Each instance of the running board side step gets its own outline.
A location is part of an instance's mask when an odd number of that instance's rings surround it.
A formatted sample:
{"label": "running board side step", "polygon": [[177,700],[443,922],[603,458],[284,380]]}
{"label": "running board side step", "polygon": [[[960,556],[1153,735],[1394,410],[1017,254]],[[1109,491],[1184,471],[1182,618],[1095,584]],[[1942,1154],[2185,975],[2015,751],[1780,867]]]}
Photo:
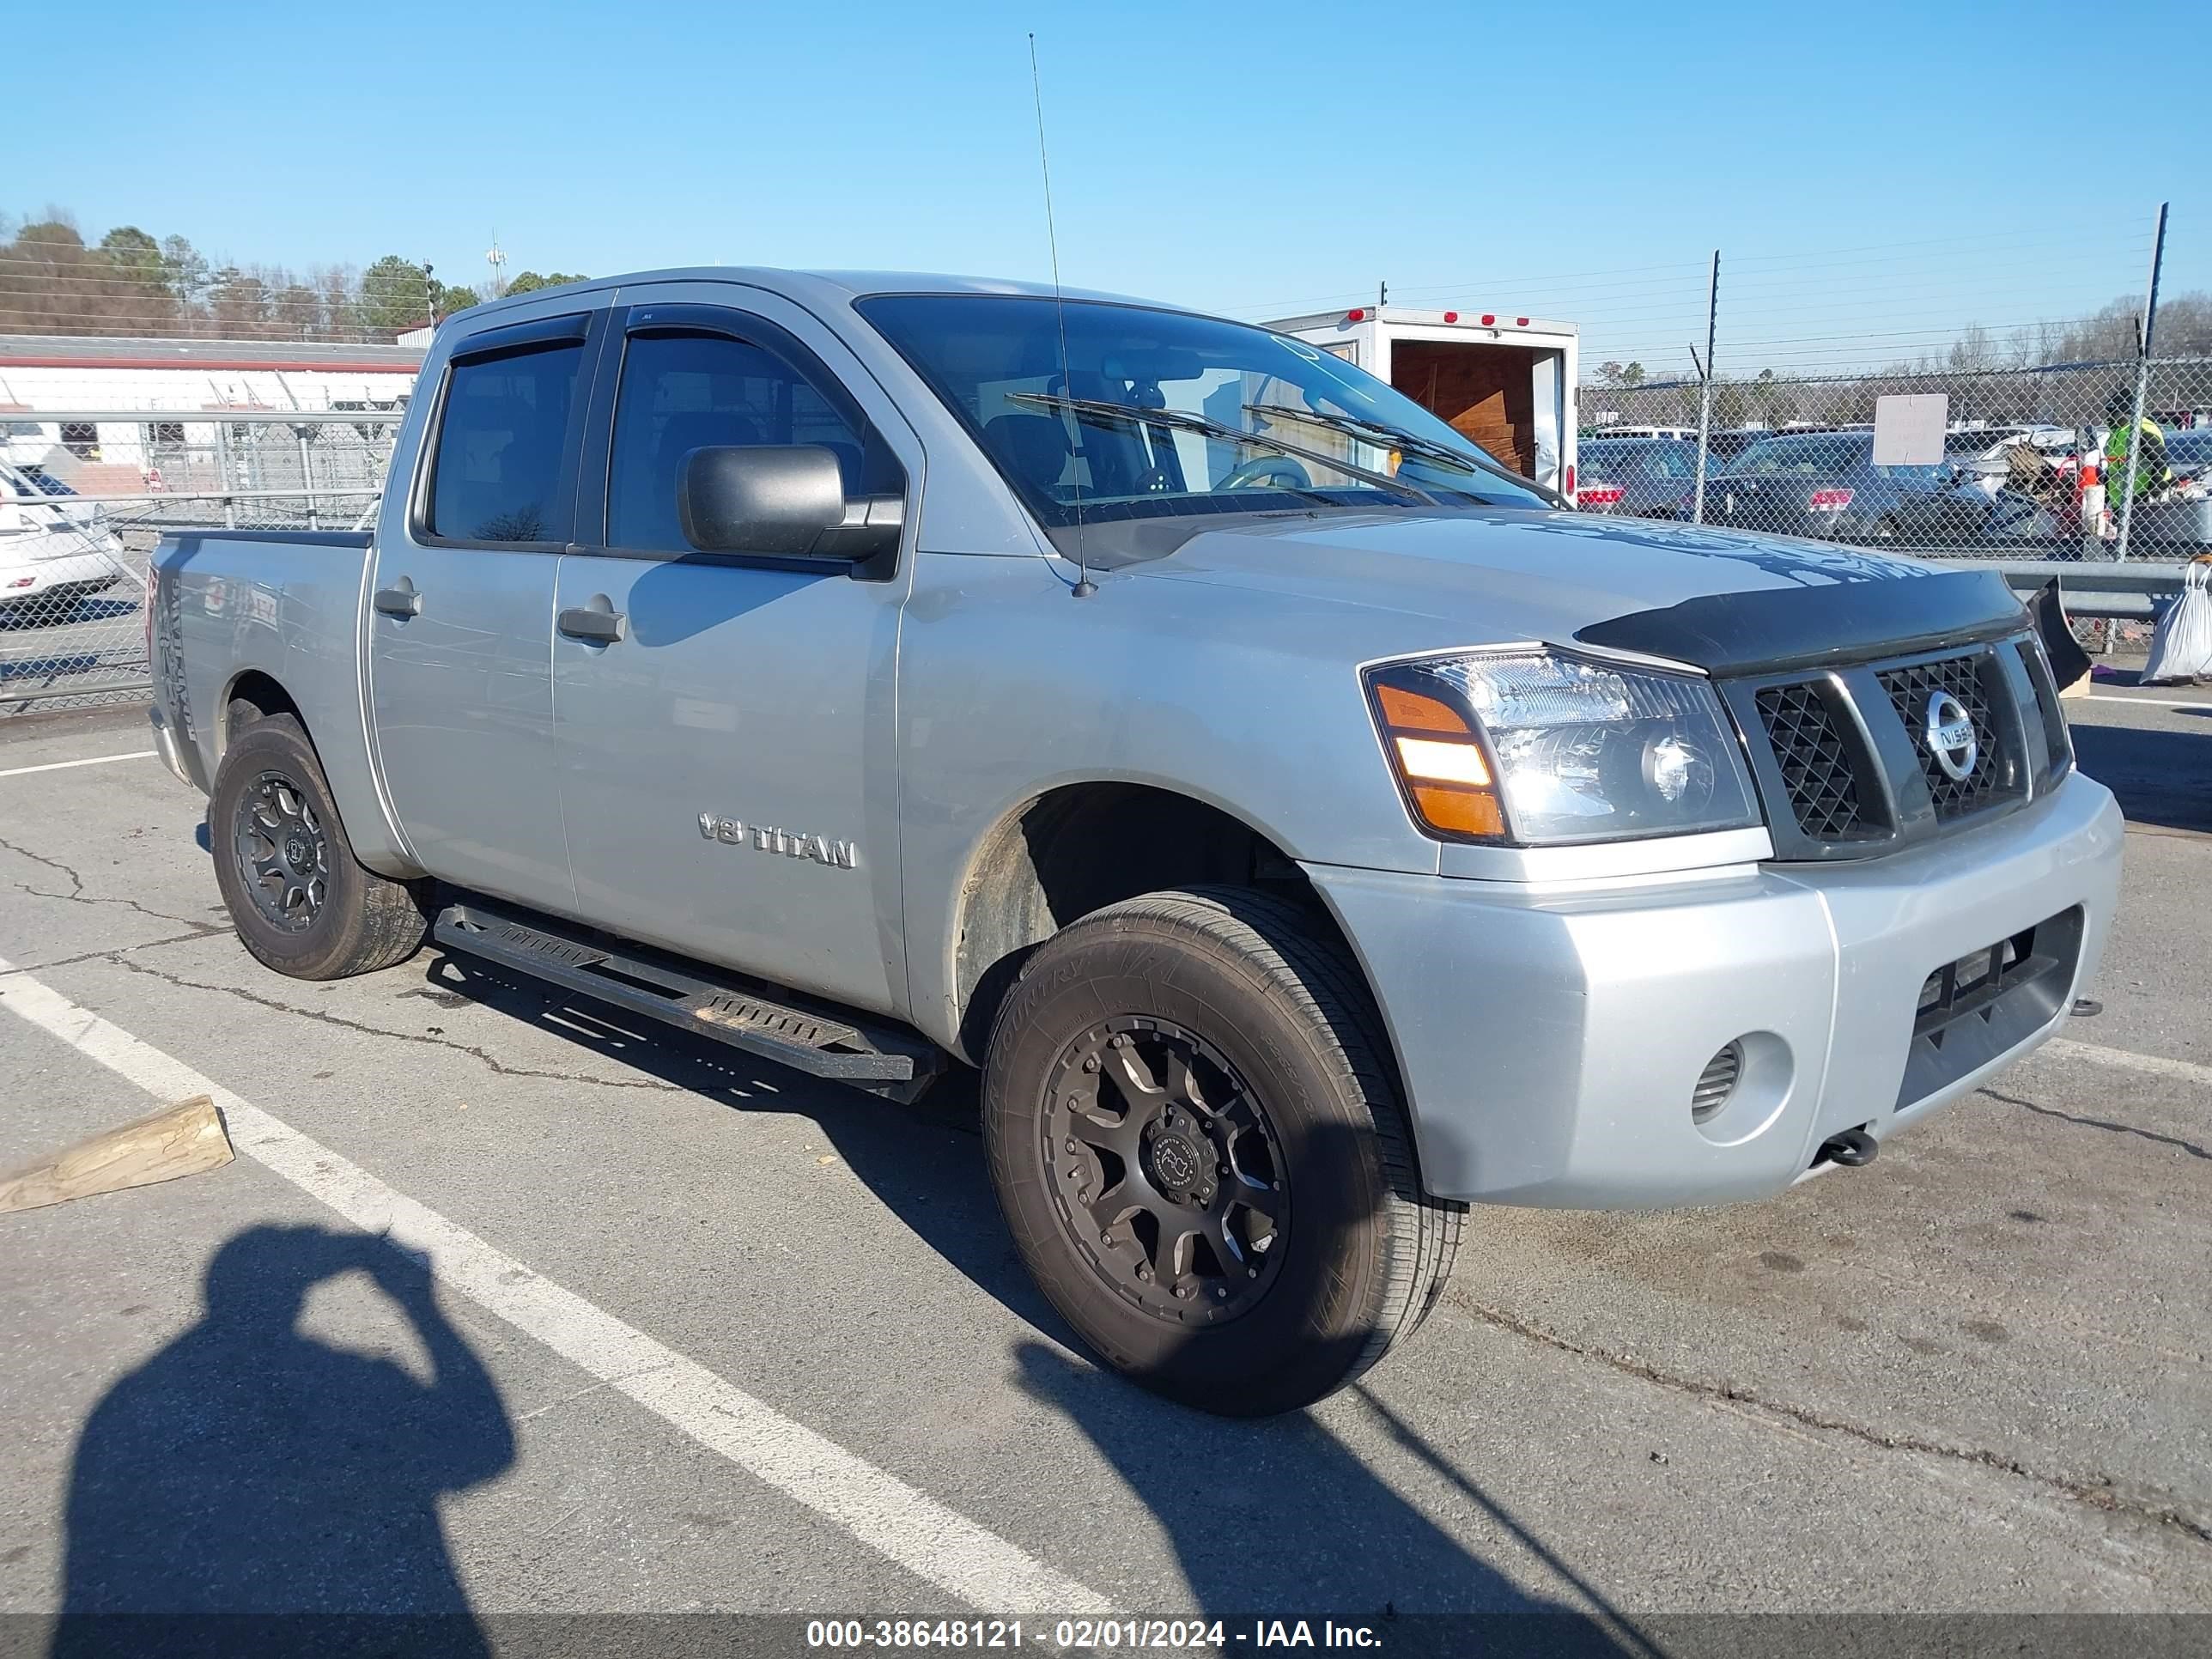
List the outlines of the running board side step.
{"label": "running board side step", "polygon": [[942,1052],[918,1035],[775,1000],[738,975],[717,981],[704,966],[678,968],[659,954],[600,941],[582,930],[564,933],[540,919],[526,920],[481,902],[451,903],[436,917],[432,933],[440,945],[799,1070],[903,1099],[912,1099],[945,1065]]}

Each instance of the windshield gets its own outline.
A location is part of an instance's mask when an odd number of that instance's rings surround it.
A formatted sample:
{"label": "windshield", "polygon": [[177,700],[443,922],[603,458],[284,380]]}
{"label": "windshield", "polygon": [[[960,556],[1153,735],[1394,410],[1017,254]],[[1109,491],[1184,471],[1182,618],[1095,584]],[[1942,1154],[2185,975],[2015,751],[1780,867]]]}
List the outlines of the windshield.
{"label": "windshield", "polygon": [[1583,477],[1587,480],[1638,477],[1652,480],[1692,479],[1696,473],[1697,446],[1672,440],[1628,440],[1609,439],[1587,442],[1581,447]]}
{"label": "windshield", "polygon": [[1850,471],[1869,471],[1888,479],[1912,483],[1941,484],[1950,477],[1949,465],[1872,466],[1873,434],[1863,432],[1765,439],[1751,445],[1728,465],[1730,476],[1828,478]]}
{"label": "windshield", "polygon": [[1863,464],[1871,455],[1871,437],[1862,440],[1850,435],[1767,439],[1750,444],[1729,465],[1730,472],[1745,475],[1818,477],[1836,473]]}
{"label": "windshield", "polygon": [[1111,521],[1323,507],[1554,506],[1550,493],[1512,474],[1451,427],[1370,375],[1318,348],[1254,327],[1170,311],[1042,295],[877,295],[858,307],[962,419],[1003,476],[1048,530]]}

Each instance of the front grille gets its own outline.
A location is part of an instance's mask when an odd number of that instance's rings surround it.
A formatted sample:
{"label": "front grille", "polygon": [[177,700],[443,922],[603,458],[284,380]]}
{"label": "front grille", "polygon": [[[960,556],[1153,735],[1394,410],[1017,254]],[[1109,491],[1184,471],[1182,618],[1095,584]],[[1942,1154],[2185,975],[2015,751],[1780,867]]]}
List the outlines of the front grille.
{"label": "front grille", "polygon": [[[1749,676],[1717,685],[1744,738],[1778,860],[1864,858],[1985,820],[2057,786],[2073,765],[2070,745],[2048,666],[2032,635],[1942,652]],[[1972,763],[1954,780],[1943,762],[1965,760],[1956,746],[1939,753],[1929,741],[1929,703],[1943,695],[1954,699],[1974,734]]]}
{"label": "front grille", "polygon": [[[1939,821],[1960,817],[1982,809],[1996,799],[2011,771],[2003,726],[1995,719],[1984,675],[1989,653],[1979,651],[1879,672],[1878,678],[1907,734],[1912,738]],[[1948,693],[1964,708],[1974,730],[1978,750],[1971,769],[1962,780],[1949,776],[1926,737],[1929,702],[1941,693]]]}
{"label": "front grille", "polygon": [[1821,842],[1844,840],[1867,834],[1874,826],[1863,802],[1853,757],[1835,711],[1817,682],[1772,686],[1758,692],[1757,703],[1798,825],[1805,835]]}

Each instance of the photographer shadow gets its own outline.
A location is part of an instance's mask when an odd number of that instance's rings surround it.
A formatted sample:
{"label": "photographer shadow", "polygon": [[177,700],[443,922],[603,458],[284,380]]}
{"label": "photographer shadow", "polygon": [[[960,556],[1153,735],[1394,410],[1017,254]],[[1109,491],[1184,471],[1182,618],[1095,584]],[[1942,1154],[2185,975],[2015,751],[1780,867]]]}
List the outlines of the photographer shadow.
{"label": "photographer shadow", "polygon": [[[427,1267],[383,1239],[313,1226],[262,1226],[244,1230],[221,1246],[207,1267],[203,1318],[111,1389],[90,1414],[78,1441],[68,1488],[63,1614],[54,1631],[53,1654],[288,1651],[489,1653],[452,1559],[437,1507],[441,1498],[497,1476],[514,1461],[513,1425],[485,1367],[440,1310]],[[335,1348],[298,1328],[307,1295],[318,1285],[354,1272],[366,1274],[409,1322],[431,1364],[428,1382],[393,1359]]]}

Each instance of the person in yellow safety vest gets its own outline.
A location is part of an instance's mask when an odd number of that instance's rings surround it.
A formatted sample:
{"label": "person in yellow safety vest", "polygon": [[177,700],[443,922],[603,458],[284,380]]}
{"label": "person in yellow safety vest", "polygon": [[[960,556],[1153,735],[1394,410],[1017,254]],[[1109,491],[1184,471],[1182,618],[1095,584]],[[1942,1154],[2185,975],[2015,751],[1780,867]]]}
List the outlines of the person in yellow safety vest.
{"label": "person in yellow safety vest", "polygon": [[[2128,495],[2128,463],[2130,443],[2130,419],[2134,407],[2133,395],[2128,389],[2115,389],[2106,407],[2110,430],[2105,447],[2104,483],[2108,511],[2117,514]],[[2133,494],[2137,501],[2166,489],[2172,482],[2162,428],[2147,415],[2141,421],[2142,447],[2136,465]]]}

